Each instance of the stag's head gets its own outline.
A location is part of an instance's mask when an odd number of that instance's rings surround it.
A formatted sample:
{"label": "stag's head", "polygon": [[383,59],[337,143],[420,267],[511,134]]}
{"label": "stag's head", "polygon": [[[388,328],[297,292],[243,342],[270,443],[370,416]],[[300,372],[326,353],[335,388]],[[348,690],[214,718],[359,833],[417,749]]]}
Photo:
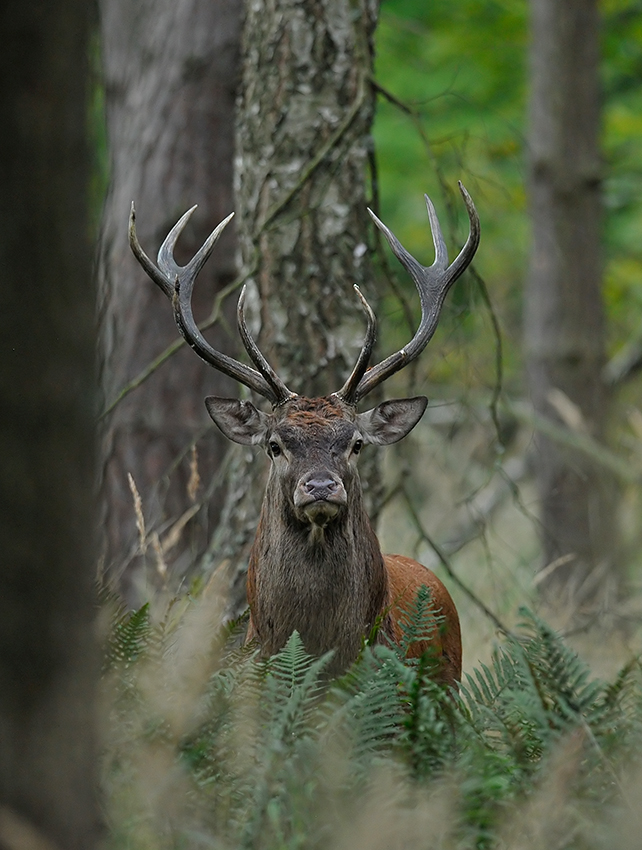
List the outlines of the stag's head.
{"label": "stag's head", "polygon": [[324,399],[310,399],[293,393],[271,367],[248,331],[244,313],[245,287],[241,293],[237,311],[239,333],[254,368],[214,350],[199,331],[192,314],[191,299],[195,279],[232,215],[218,226],[187,266],[179,267],[174,259],[174,246],[195,207],[188,211],[170,231],[158,254],[155,266],[143,251],[136,236],[134,207],[131,212],[129,233],[132,250],[147,273],[172,301],[176,323],[183,337],[203,360],[270,401],[273,410],[264,413],[249,401],[211,397],[205,400],[211,417],[228,439],[241,444],[262,446],[272,461],[271,482],[278,482],[288,508],[297,520],[321,529],[342,516],[351,502],[350,496],[358,482],[356,459],[364,444],[388,445],[405,437],[420,419],[428,402],[425,397],[389,400],[366,412],[357,413],[357,404],[373,389],[419,356],[435,331],[446,294],[471,261],[479,243],[479,220],[472,200],[460,182],[460,188],[468,213],[471,228],[465,245],[452,264],[448,263],[447,251],[433,203],[425,196],[435,251],[435,262],[427,268],[414,259],[381,221],[369,210],[371,217],[387,239],[395,255],[413,278],[420,298],[422,314],[418,330],[408,344],[373,367],[368,367],[376,338],[376,320],[372,310],[356,285],[355,289],[367,318],[367,332],[354,368],[342,388]]}
{"label": "stag's head", "polygon": [[264,413],[247,401],[211,397],[206,399],[206,405],[211,417],[228,438],[244,445],[261,445],[271,459],[271,483],[276,484],[289,511],[299,521],[323,528],[344,514],[348,505],[354,503],[354,488],[360,486],[356,466],[359,453],[366,443],[381,445],[395,442],[405,436],[421,418],[427,403],[426,397],[387,401],[368,411],[360,413],[337,394],[326,398],[311,399],[295,395],[270,413]]}

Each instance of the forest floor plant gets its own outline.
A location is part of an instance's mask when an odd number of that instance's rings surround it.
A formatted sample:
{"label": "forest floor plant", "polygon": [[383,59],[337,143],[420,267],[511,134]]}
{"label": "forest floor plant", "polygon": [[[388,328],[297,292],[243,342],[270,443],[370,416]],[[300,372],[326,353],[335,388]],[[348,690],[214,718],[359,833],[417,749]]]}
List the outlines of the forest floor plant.
{"label": "forest floor plant", "polygon": [[432,658],[404,659],[405,647],[440,624],[427,593],[420,593],[404,625],[404,646],[394,647],[366,641],[359,659],[342,678],[330,679],[322,674],[331,656],[309,657],[296,631],[278,655],[262,660],[252,648],[239,647],[239,627],[220,632],[220,607],[205,593],[114,615],[105,661],[105,710],[104,792],[110,847],[142,850],[216,848],[372,850],[395,848],[491,848],[625,850],[639,846],[642,793],[642,677],[639,658],[632,658],[611,682],[600,681],[552,629],[526,608],[514,637],[504,637],[496,647],[490,665],[481,665],[465,678],[458,693],[434,684]]}

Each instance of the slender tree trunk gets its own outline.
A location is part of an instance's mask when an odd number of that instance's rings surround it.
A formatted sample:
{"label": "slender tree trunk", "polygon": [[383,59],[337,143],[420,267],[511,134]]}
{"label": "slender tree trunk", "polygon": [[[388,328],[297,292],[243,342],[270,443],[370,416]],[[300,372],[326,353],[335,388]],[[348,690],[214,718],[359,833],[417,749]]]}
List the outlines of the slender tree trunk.
{"label": "slender tree trunk", "polygon": [[[599,24],[597,0],[531,0],[532,30],[530,128],[530,175],[533,243],[525,309],[525,337],[530,388],[535,410],[553,418],[581,421],[593,436],[603,438],[609,401],[600,375],[605,357],[601,243],[600,153]],[[606,588],[605,580],[611,569],[613,545],[613,499],[610,485],[588,459],[539,437],[539,484],[545,564],[552,565],[543,584],[551,598],[572,598],[577,603],[596,599]]]}
{"label": "slender tree trunk", "polygon": [[[372,67],[372,39],[378,4],[369,0],[247,0],[242,41],[242,81],[237,109],[235,174],[237,221],[243,271],[249,275],[248,311],[255,334],[273,366],[292,390],[307,395],[323,395],[339,389],[353,366],[363,338],[366,321],[351,284],[360,284],[368,298],[377,303],[368,255],[367,170],[374,99],[368,80]],[[231,482],[221,524],[211,546],[211,561],[228,565],[237,585],[236,608],[241,607],[248,548],[254,535],[263,488],[264,459],[252,451],[236,449],[228,478]],[[374,465],[366,477],[375,480]]]}
{"label": "slender tree trunk", "polygon": [[89,242],[87,120],[87,65],[92,5],[80,0],[27,3],[9,0],[1,8],[0,94],[3,120],[0,129],[0,248],[2,303],[0,314],[0,385],[2,460],[0,475],[0,847],[50,847],[87,850],[95,846],[99,816],[95,795],[94,696],[99,661],[94,643],[94,452],[94,300]]}
{"label": "slender tree trunk", "polygon": [[[127,224],[131,202],[136,202],[138,237],[152,257],[175,222],[193,204],[200,205],[179,242],[177,260],[186,263],[218,222],[232,210],[233,116],[237,74],[241,3],[237,0],[188,0],[178,3],[167,0],[100,0],[108,135],[111,158],[111,184],[104,212],[99,261],[102,386],[106,404],[178,336],[167,301],[138,266],[127,245]],[[159,582],[168,566],[176,581],[187,573],[207,543],[220,508],[220,497],[213,493],[216,471],[228,446],[212,426],[209,430],[202,398],[211,393],[227,395],[236,393],[233,383],[209,369],[190,351],[185,349],[157,370],[147,382],[119,403],[104,420],[102,495],[106,571],[116,580],[131,603],[139,603],[145,581]],[[209,314],[215,294],[235,277],[234,230],[229,227],[200,276],[194,311],[199,322]],[[140,493],[147,534],[147,565],[141,549],[128,473]],[[214,345],[232,352],[237,342],[219,327],[210,332]],[[201,486],[195,490],[194,461],[197,460]]]}

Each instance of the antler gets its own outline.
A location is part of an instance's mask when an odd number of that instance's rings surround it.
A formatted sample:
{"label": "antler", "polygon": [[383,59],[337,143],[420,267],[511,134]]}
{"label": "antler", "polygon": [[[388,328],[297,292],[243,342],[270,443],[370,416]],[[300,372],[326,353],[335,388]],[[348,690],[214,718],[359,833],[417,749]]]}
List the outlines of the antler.
{"label": "antler", "polygon": [[[355,368],[345,385],[336,395],[347,403],[354,405],[377,386],[418,357],[430,340],[437,326],[444,300],[451,286],[469,265],[478,247],[480,236],[480,222],[473,201],[460,181],[459,187],[467,209],[470,225],[467,241],[456,259],[449,266],[447,250],[434,206],[426,194],[425,198],[435,251],[435,259],[431,267],[424,267],[408,253],[390,230],[369,210],[370,215],[377,226],[385,235],[393,252],[414,280],[420,297],[422,315],[419,327],[411,341],[401,349],[368,370],[367,365],[374,340],[370,317],[365,340]],[[370,316],[372,312],[366,303],[366,309]]]}
{"label": "antler", "polygon": [[363,345],[352,372],[343,386],[336,394],[340,398],[349,403],[357,403],[352,401],[358,385],[367,370],[376,339],[376,317],[372,309],[356,284],[353,284],[354,288],[360,300],[368,321],[367,329]]}
{"label": "antler", "polygon": [[198,355],[208,364],[263,396],[276,406],[295,396],[288,388],[269,365],[250,335],[245,322],[244,313],[245,286],[242,291],[238,302],[237,317],[240,334],[249,356],[257,367],[258,371],[214,349],[204,338],[194,320],[191,303],[192,292],[196,278],[224,229],[233,217],[233,212],[218,225],[189,263],[181,268],[174,259],[174,250],[177,240],[197,206],[187,211],[173,227],[159,249],[156,267],[143,250],[136,235],[134,203],[132,203],[129,224],[129,241],[131,249],[144,270],[172,302],[175,320],[181,334]]}

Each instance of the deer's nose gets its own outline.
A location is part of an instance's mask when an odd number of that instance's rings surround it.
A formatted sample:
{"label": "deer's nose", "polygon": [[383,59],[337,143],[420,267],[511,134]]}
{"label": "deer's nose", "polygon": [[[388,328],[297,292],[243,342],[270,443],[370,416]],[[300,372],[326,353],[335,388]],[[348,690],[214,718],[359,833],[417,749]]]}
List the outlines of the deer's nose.
{"label": "deer's nose", "polygon": [[303,483],[303,489],[306,494],[317,500],[325,500],[336,494],[339,489],[339,483],[333,479],[327,476],[324,477],[320,476],[308,480]]}

